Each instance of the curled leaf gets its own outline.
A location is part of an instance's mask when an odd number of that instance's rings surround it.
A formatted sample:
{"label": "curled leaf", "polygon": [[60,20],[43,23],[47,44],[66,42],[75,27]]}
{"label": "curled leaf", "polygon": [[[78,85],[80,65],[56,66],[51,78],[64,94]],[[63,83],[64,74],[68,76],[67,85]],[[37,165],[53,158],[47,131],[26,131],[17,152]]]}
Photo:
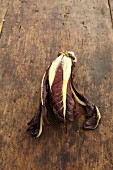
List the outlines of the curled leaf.
{"label": "curled leaf", "polygon": [[66,52],[61,52],[59,53],[57,58],[53,61],[45,73],[42,79],[41,88],[41,102],[37,112],[33,119],[28,123],[29,126],[27,130],[33,138],[34,137],[38,137],[41,135],[42,131],[43,125],[47,125],[49,124],[48,115],[48,101],[50,102],[49,103],[52,107],[53,113],[56,119],[61,122],[69,121],[73,121],[75,116],[77,115],[77,111],[76,107],[77,103],[85,107],[86,111],[86,117],[87,119],[84,125],[85,130],[86,129],[95,129],[98,125],[101,118],[101,116],[98,108],[92,103],[83,95],[79,93],[76,89],[73,84],[72,75],[72,69],[74,65],[75,62],[77,62],[77,59],[74,53],[69,51],[64,51]]}

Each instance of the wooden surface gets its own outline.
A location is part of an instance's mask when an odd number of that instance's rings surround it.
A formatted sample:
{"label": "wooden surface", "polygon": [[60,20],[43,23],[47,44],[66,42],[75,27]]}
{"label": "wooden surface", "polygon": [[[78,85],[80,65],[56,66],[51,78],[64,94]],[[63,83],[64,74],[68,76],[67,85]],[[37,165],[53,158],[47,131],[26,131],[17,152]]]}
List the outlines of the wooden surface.
{"label": "wooden surface", "polygon": [[[113,50],[113,32],[109,5],[108,0],[60,0],[62,1],[54,0],[1,0],[0,5],[0,29],[1,34],[0,47],[0,107],[1,125],[0,123],[1,159],[0,170],[113,170],[113,121]],[[27,125],[37,109],[40,99],[40,83],[44,72],[48,66],[56,57],[59,50],[63,50],[65,49],[74,51],[78,56],[78,62],[74,70],[75,79],[74,80],[79,91],[84,94],[100,108],[102,119],[99,128],[93,131],[84,131],[82,128],[84,117],[84,112],[83,108],[79,107],[79,113],[81,113],[74,122],[67,125],[67,132],[62,124],[53,124],[49,127],[45,127],[42,135],[39,140],[33,139],[26,133]],[[113,13],[113,1],[110,0],[111,6],[111,13]]]}

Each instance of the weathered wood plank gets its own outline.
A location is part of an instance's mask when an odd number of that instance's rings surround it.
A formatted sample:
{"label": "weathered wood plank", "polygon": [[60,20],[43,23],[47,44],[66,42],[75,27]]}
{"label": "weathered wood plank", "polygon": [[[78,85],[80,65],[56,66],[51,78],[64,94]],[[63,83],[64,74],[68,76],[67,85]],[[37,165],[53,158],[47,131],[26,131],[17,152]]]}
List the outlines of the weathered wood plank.
{"label": "weathered wood plank", "polygon": [[[91,169],[96,170],[111,170],[113,164],[112,160],[113,152],[113,131],[112,124],[113,112],[112,108],[113,94],[113,47],[113,35],[108,5],[108,1],[106,0],[101,1],[97,0],[89,1],[91,0],[66,0],[59,1],[51,0],[39,1],[15,0],[14,1],[10,1],[1,35],[1,49],[0,61],[1,65],[0,72],[1,76],[0,83],[0,95],[1,101],[0,106],[0,111],[2,116],[1,127],[1,155],[2,153],[1,169],[10,170],[10,169],[19,170],[24,169],[31,170],[44,170],[48,169],[53,170],[69,170],[76,169],[87,170]],[[40,100],[40,87],[41,79],[46,68],[56,57],[58,51],[64,49],[68,49],[78,53],[78,62],[74,71],[76,85],[80,91],[84,93],[90,99],[99,107],[102,114],[102,119],[100,127],[94,131],[86,131],[82,130],[83,116],[84,111],[81,107],[79,110],[80,114],[75,121],[67,125],[67,132],[62,124],[53,124],[49,127],[44,127],[43,135],[41,136],[39,140],[34,140],[26,133],[27,123],[33,116],[36,110]],[[1,10],[1,16],[3,13]]]}

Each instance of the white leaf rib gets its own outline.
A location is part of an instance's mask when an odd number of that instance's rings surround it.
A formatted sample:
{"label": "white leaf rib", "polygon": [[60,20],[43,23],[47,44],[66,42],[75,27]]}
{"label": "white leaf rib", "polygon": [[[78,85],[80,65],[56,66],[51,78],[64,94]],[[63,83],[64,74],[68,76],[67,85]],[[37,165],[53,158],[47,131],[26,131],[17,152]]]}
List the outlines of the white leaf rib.
{"label": "white leaf rib", "polygon": [[71,73],[71,69],[72,63],[71,59],[66,56],[64,56],[63,59],[63,64],[62,62],[63,66],[63,83],[62,90],[63,100],[63,104],[64,108],[63,109],[63,114],[65,120],[66,112],[66,105],[67,91],[67,87],[68,83]]}

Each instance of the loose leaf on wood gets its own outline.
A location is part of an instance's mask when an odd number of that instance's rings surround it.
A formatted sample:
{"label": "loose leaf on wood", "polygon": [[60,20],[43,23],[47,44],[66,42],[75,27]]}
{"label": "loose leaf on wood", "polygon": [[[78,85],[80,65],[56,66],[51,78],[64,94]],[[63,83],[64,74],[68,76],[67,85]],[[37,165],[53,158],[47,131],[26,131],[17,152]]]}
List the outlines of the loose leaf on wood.
{"label": "loose leaf on wood", "polygon": [[29,126],[27,130],[30,134],[31,136],[36,138],[40,136],[42,132],[43,126],[49,124],[48,115],[48,107],[51,107],[51,110],[57,120],[61,122],[69,121],[73,121],[75,116],[77,115],[76,106],[77,102],[78,103],[84,107],[86,111],[86,121],[84,124],[84,129],[95,129],[98,125],[101,118],[101,116],[99,110],[96,105],[95,105],[89,101],[86,97],[78,92],[73,83],[72,74],[73,67],[77,61],[77,59],[74,53],[70,51],[64,51],[59,53],[57,58],[53,61],[45,73],[42,79],[41,88],[41,101],[40,105],[36,114],[33,118],[28,124]]}

